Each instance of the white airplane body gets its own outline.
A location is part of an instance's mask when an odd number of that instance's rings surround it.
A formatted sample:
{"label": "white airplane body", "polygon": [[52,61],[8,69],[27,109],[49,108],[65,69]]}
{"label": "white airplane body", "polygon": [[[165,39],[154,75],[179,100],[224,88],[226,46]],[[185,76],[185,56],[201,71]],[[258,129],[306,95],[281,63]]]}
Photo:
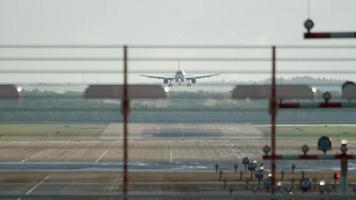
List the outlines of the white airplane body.
{"label": "white airplane body", "polygon": [[206,78],[219,75],[220,74],[213,74],[197,76],[189,76],[184,72],[186,71],[181,70],[179,66],[178,69],[173,76],[157,76],[145,75],[141,75],[141,76],[150,78],[159,79],[163,80],[163,84],[167,84],[171,87],[173,84],[173,82],[180,84],[186,82],[187,82],[187,86],[191,86],[191,84],[195,84],[197,80],[197,79]]}

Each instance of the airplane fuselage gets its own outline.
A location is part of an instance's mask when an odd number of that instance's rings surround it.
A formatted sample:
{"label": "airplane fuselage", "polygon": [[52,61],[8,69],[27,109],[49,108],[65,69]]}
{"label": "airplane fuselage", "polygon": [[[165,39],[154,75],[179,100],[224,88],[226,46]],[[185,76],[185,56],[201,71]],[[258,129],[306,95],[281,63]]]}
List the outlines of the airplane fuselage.
{"label": "airplane fuselage", "polygon": [[175,76],[175,82],[184,82],[185,80],[185,72],[181,70],[177,70],[179,71],[176,71]]}

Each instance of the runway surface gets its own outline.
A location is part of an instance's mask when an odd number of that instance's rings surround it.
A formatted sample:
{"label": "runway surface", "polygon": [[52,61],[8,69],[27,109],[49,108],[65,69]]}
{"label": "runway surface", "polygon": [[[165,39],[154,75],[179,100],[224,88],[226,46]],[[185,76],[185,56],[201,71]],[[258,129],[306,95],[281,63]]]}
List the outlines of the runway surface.
{"label": "runway surface", "polygon": [[[241,162],[243,157],[248,157],[250,161],[257,160],[258,164],[263,164],[265,171],[269,171],[270,163],[262,160],[262,147],[270,142],[268,137],[253,125],[249,124],[178,124],[130,124],[129,153],[129,167],[130,177],[129,186],[134,194],[142,192],[203,192],[212,191],[222,195],[229,194],[215,171],[215,164],[218,163],[219,167],[227,177],[228,183],[237,190],[246,192],[244,179],[250,177],[249,171],[244,172],[244,167]],[[122,188],[122,157],[121,124],[110,124],[98,137],[91,140],[72,140],[68,137],[61,140],[46,140],[42,138],[30,140],[0,141],[0,197],[7,194],[24,195],[8,199],[26,200],[26,196],[46,194],[102,194],[106,195],[117,194]],[[304,170],[307,176],[323,174],[327,179],[331,179],[333,172],[340,169],[340,161],[277,161],[277,168],[278,172],[283,169],[290,176],[292,163],[296,164],[296,177],[299,177]],[[309,144],[311,149],[309,153],[320,154],[311,138],[285,138],[278,141],[278,152],[282,154],[301,154],[300,148],[301,144]],[[353,175],[356,171],[356,163],[349,161],[349,174]],[[355,144],[351,140],[349,145],[350,151],[355,148]],[[239,171],[243,171],[244,180],[239,180]],[[238,164],[238,172],[234,173],[234,164]],[[299,126],[294,124],[284,126]],[[265,127],[269,125],[255,125]],[[329,153],[337,152],[337,149]],[[102,199],[113,199],[110,197]]]}
{"label": "runway surface", "polygon": [[[114,172],[120,172],[122,169],[122,162],[103,162],[99,163],[91,162],[28,162],[24,163],[8,162],[0,162],[0,172],[69,172],[73,171],[88,172],[103,172],[107,171]],[[179,172],[199,172],[214,171],[215,162],[175,162],[171,163],[143,162],[135,161],[137,162],[129,162],[129,171],[164,171],[168,172],[172,171]],[[297,170],[309,172],[316,171],[337,171],[340,169],[340,165],[339,161],[325,161],[321,162],[315,161],[278,161],[277,163],[279,169],[290,170],[292,162],[297,166]],[[233,170],[234,162],[229,163],[219,163],[219,168],[225,170]],[[356,163],[351,162],[349,165],[349,171],[356,171]],[[268,170],[269,166],[268,162],[263,162],[266,170]]]}

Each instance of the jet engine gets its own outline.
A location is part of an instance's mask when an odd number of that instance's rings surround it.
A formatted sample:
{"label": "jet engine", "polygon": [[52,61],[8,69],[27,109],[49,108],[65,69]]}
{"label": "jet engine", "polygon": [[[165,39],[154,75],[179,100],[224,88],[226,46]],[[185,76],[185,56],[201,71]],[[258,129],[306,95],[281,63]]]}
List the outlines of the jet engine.
{"label": "jet engine", "polygon": [[194,85],[196,83],[196,79],[192,79],[191,81]]}
{"label": "jet engine", "polygon": [[164,84],[168,84],[168,79],[164,79],[163,82]]}

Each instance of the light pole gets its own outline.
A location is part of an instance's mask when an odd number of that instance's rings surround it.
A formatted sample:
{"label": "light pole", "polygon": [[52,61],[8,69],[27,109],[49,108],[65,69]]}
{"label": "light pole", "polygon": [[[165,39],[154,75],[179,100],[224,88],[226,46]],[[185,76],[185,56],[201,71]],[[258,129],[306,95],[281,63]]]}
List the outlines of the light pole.
{"label": "light pole", "polygon": [[347,140],[343,139],[341,142],[340,151],[342,152],[341,165],[341,183],[342,191],[345,195],[347,192],[347,187],[348,179],[347,181],[348,165],[347,153],[348,149],[347,144]]}
{"label": "light pole", "polygon": [[325,181],[323,180],[322,179],[319,183],[319,188],[320,194],[324,194],[325,190]]}
{"label": "light pole", "polygon": [[264,167],[262,166],[260,166],[260,169],[255,172],[255,175],[258,180],[258,185],[260,189],[260,185],[262,179],[263,181],[263,175],[264,171],[263,173]]}

